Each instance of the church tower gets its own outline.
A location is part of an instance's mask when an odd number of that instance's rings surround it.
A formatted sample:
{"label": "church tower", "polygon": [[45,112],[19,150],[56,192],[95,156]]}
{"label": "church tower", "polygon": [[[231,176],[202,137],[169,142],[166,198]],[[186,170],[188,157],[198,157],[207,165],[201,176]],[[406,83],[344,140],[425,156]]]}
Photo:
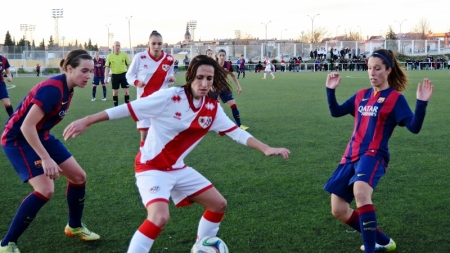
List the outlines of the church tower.
{"label": "church tower", "polygon": [[187,24],[186,27],[186,31],[184,37],[184,43],[186,43],[186,44],[191,42],[191,35],[189,31],[189,24]]}

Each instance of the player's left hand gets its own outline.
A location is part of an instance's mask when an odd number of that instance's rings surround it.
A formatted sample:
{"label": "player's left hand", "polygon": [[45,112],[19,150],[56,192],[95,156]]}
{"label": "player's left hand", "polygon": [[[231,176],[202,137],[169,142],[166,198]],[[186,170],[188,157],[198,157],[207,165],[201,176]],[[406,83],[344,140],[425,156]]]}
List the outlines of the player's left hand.
{"label": "player's left hand", "polygon": [[242,90],[241,86],[238,86],[237,88],[237,92],[239,95],[242,91]]}
{"label": "player's left hand", "polygon": [[275,148],[269,147],[264,153],[266,156],[279,155],[283,156],[283,158],[287,159],[289,157],[290,151],[288,149],[284,148]]}
{"label": "player's left hand", "polygon": [[9,76],[7,76],[7,82],[12,82],[12,78]]}
{"label": "player's left hand", "polygon": [[177,79],[173,76],[169,76],[171,77],[168,77],[168,82],[175,82],[176,80]]}
{"label": "player's left hand", "polygon": [[431,98],[434,88],[434,87],[431,82],[428,78],[424,78],[423,82],[421,85],[419,82],[416,94],[418,100],[427,101]]}
{"label": "player's left hand", "polygon": [[82,118],[71,123],[64,129],[63,134],[64,140],[68,140],[70,138],[74,138],[81,134],[82,133],[87,129],[86,119],[84,118]]}

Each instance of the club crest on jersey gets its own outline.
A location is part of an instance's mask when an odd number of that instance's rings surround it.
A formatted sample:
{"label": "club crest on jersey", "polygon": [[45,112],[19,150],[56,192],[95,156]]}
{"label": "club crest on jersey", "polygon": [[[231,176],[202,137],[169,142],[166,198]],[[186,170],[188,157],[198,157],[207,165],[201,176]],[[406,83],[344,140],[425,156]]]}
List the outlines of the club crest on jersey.
{"label": "club crest on jersey", "polygon": [[42,160],[38,160],[34,161],[34,164],[36,168],[42,168]]}
{"label": "club crest on jersey", "polygon": [[174,116],[175,119],[181,120],[181,118],[182,114],[180,112],[176,112]]}
{"label": "club crest on jersey", "polygon": [[167,72],[170,68],[170,65],[166,64],[162,64],[162,69]]}
{"label": "club crest on jersey", "polygon": [[146,69],[148,69],[148,65],[146,64],[144,64],[143,68]]}
{"label": "club crest on jersey", "polygon": [[213,104],[209,102],[207,103],[206,103],[205,107],[209,110],[213,110],[215,108],[214,104]]}
{"label": "club crest on jersey", "polygon": [[154,186],[150,188],[149,191],[151,193],[157,193],[160,189],[160,187],[158,186]]}
{"label": "club crest on jersey", "polygon": [[181,97],[179,95],[176,95],[172,96],[171,100],[172,98],[172,101],[176,103],[181,101]]}
{"label": "club crest on jersey", "polygon": [[201,116],[203,117],[199,117],[198,122],[201,127],[205,129],[211,125],[212,121],[212,117],[206,116]]}
{"label": "club crest on jersey", "polygon": [[167,55],[167,59],[170,61],[173,61],[173,57],[169,55],[168,57]]}
{"label": "club crest on jersey", "polygon": [[146,55],[141,55],[140,58],[142,59],[146,59]]}
{"label": "club crest on jersey", "polygon": [[385,97],[380,97],[379,99],[378,97],[377,103],[383,103],[385,101]]}

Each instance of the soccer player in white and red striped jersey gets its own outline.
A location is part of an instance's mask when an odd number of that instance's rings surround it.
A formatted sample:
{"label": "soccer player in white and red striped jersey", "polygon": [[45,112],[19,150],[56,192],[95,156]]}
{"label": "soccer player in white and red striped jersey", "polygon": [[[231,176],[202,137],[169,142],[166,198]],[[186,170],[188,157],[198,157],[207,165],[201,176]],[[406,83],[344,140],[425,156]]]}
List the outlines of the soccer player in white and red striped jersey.
{"label": "soccer player in white and red striped jersey", "polygon": [[72,122],[63,132],[65,140],[75,137],[84,132],[89,125],[102,121],[116,119],[131,116],[135,121],[150,117],[151,122],[148,137],[136,157],[135,164],[135,172],[138,188],[143,202],[148,212],[147,218],[138,229],[131,240],[128,250],[129,253],[149,252],[154,241],[158,236],[169,219],[169,198],[171,197],[177,207],[186,206],[196,202],[204,206],[206,210],[199,223],[197,234],[197,238],[217,235],[221,221],[226,209],[227,203],[223,196],[215,188],[212,183],[194,169],[186,165],[183,160],[195,147],[209,131],[214,131],[222,135],[226,134],[231,138],[242,144],[262,151],[267,156],[280,155],[287,159],[291,151],[285,148],[273,148],[261,142],[245,131],[239,128],[224,112],[218,101],[209,97],[208,93],[212,87],[217,90],[225,90],[230,92],[231,88],[226,79],[228,73],[215,60],[204,55],[199,55],[192,60],[186,72],[186,84],[181,87],[173,87],[160,90],[145,98],[133,101],[128,104],[106,110]]}
{"label": "soccer player in white and red striped jersey", "polygon": [[[174,76],[174,59],[172,55],[166,53],[161,49],[163,41],[161,34],[155,30],[150,35],[148,44],[149,48],[147,51],[141,52],[135,55],[126,75],[127,83],[137,86],[137,99],[146,97],[163,88],[168,88],[169,84],[175,82],[176,80]],[[150,119],[144,119],[137,122],[137,128],[141,134],[140,145],[142,146],[145,140],[150,124]]]}

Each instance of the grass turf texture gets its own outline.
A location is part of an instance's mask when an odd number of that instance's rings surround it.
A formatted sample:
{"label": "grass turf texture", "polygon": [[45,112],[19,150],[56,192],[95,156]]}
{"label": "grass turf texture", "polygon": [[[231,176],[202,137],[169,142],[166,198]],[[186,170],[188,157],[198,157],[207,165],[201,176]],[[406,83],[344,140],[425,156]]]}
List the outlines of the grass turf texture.
{"label": "grass turf texture", "polygon": [[[340,160],[352,131],[353,120],[351,116],[332,118],[328,111],[324,85],[327,72],[275,73],[276,79],[261,80],[263,74],[246,73],[246,79],[239,79],[244,93],[235,96],[243,124],[251,127],[248,131],[256,137],[272,146],[289,148],[292,156],[287,160],[277,157],[266,157],[261,153],[236,143],[227,137],[222,137],[210,132],[185,161],[211,180],[228,201],[228,209],[218,234],[227,244],[232,252],[360,252],[361,237],[330,214],[329,194],[322,189]],[[398,252],[446,252],[450,247],[448,215],[450,197],[448,165],[448,143],[450,119],[448,115],[450,88],[448,71],[412,71],[407,73],[412,83],[404,93],[414,112],[416,84],[426,77],[431,79],[435,89],[422,130],[417,136],[398,126],[390,141],[391,161],[388,172],[376,189],[373,199],[377,211],[379,227],[396,241]],[[90,243],[65,236],[63,231],[67,221],[67,205],[65,199],[66,179],[55,180],[55,194],[49,203],[45,205],[29,228],[18,241],[21,252],[125,252],[132,235],[145,218],[146,213],[135,186],[133,163],[139,144],[139,135],[131,118],[104,122],[92,126],[83,135],[64,143],[87,173],[87,196],[83,220],[90,229],[101,235],[101,241]],[[194,242],[198,222],[204,210],[199,205],[178,209],[170,203],[171,219],[155,242],[151,252],[188,252]],[[0,157],[1,210],[0,215],[0,236],[3,237],[20,203],[32,190],[30,186],[22,183],[2,151]],[[108,102],[101,101],[101,88],[97,92],[97,101],[91,102],[91,84],[84,89],[76,89],[70,109],[64,120],[51,132],[60,139],[64,128],[74,120],[112,106],[111,90],[108,84]],[[342,80],[337,92],[337,100],[341,103],[361,88],[370,86],[366,72],[341,72]],[[14,78],[13,83],[17,87],[8,89],[14,108],[34,84],[43,79],[33,78]],[[6,112],[0,110],[0,119],[2,123],[6,120]],[[184,75],[177,74],[177,84],[183,83]],[[131,99],[135,98],[135,89],[130,87]],[[123,96],[120,90],[119,103],[123,103]],[[225,105],[225,111],[231,116],[231,110]]]}

